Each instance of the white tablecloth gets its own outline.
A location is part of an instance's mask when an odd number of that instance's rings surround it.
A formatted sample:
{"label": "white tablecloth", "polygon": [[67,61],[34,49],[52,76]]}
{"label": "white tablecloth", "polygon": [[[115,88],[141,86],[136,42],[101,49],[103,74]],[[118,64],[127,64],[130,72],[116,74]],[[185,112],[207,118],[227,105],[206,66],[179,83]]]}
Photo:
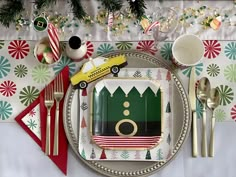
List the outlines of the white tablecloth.
{"label": "white tablecloth", "polygon": [[[236,154],[236,143],[235,139],[236,131],[236,125],[232,122],[219,122],[221,123],[216,123],[215,156],[214,158],[192,158],[191,153],[191,137],[189,137],[185,145],[176,158],[167,166],[160,171],[152,175],[152,177],[223,177],[221,176],[232,177],[236,176],[235,164]],[[0,123],[0,177],[60,177],[64,177],[64,175],[47,156],[44,155],[40,148],[24,131],[20,126],[15,123]],[[82,163],[75,155],[73,151],[69,148],[68,169],[68,177],[76,177],[80,176],[87,177],[87,176],[92,177],[99,176],[99,174],[95,172]],[[31,28],[27,31],[22,31],[16,32],[13,25],[8,30],[3,27],[0,27],[1,33],[1,40],[12,40],[20,37],[27,40],[35,40],[39,39],[47,33],[37,33]],[[216,32],[210,29],[198,35],[203,39],[234,40],[236,39],[236,26],[228,26],[223,24],[222,28]],[[206,4],[214,8],[218,7],[222,11],[233,7],[232,1],[226,1],[208,2],[202,1],[201,4]],[[174,1],[176,2],[167,2],[163,3],[163,6],[178,6],[183,8],[187,6],[192,7],[201,5],[197,1],[191,2]],[[102,34],[103,28],[99,27],[89,29],[95,41],[105,40],[109,40],[106,34],[100,35],[93,35],[99,32],[99,29]],[[64,40],[67,40],[72,34],[74,35],[85,36],[88,31],[84,31],[82,27],[77,31],[70,31],[64,36]],[[140,40],[140,35],[126,35],[116,38],[116,40]],[[195,28],[180,29],[180,33],[188,33],[198,29]],[[33,5],[29,3],[25,5],[30,11],[33,11]],[[88,7],[94,8],[96,7],[89,4],[94,3],[92,0],[87,0]],[[148,11],[153,11],[152,6],[148,5]],[[176,34],[169,39],[174,40],[178,34]],[[58,9],[58,5],[53,8]],[[159,2],[151,2],[155,4]],[[200,149],[200,142],[199,144],[199,151]]]}
{"label": "white tablecloth", "polygon": [[[184,147],[173,161],[166,167],[152,175],[152,177],[223,177],[221,176],[230,177],[234,177],[236,172],[235,167],[236,152],[235,154],[236,144],[235,138],[236,130],[236,125],[231,122],[226,122],[222,123],[216,123],[216,133],[215,156],[214,158],[201,158],[200,156],[197,158],[192,158],[191,153],[191,138],[189,137]],[[51,161],[47,156],[45,156],[37,144],[15,123],[0,123],[0,130],[1,139],[0,148],[0,176],[3,177],[64,177],[64,175]],[[86,166],[79,160],[71,149],[69,149],[68,166],[68,177],[98,177],[100,175]]]}

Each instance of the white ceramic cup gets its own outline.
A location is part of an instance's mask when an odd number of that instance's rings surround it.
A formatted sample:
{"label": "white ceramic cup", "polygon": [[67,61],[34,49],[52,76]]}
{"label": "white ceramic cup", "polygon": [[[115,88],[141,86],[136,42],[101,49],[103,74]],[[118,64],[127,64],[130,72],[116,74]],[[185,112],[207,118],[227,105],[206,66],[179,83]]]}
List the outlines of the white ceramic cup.
{"label": "white ceramic cup", "polygon": [[176,64],[180,66],[193,66],[199,63],[202,58],[203,58],[204,52],[204,46],[202,40],[198,37],[192,34],[184,34],[186,35],[182,35],[175,40],[172,47],[173,61]]}

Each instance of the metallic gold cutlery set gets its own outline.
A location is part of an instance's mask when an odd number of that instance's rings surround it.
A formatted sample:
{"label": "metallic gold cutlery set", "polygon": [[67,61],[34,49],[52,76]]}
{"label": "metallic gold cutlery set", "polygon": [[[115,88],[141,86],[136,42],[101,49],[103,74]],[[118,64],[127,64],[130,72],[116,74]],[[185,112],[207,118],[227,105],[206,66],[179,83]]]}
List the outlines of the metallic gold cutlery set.
{"label": "metallic gold cutlery set", "polygon": [[197,123],[196,105],[196,101],[197,97],[198,99],[201,103],[203,107],[202,118],[202,132],[201,147],[201,151],[202,157],[206,157],[207,155],[207,145],[206,124],[206,111],[207,107],[212,111],[211,126],[210,136],[209,151],[209,157],[213,157],[214,155],[214,135],[215,119],[214,110],[219,104],[220,99],[218,90],[215,88],[211,88],[208,78],[204,77],[200,79],[197,89],[197,93],[195,83],[196,83],[195,76],[195,67],[192,67],[190,76],[189,85],[189,98],[191,106],[192,112],[192,154],[193,158],[198,156],[198,152]]}
{"label": "metallic gold cutlery set", "polygon": [[45,154],[47,155],[51,155],[50,151],[51,147],[51,137],[50,133],[51,125],[51,118],[52,120],[51,113],[51,108],[52,108],[54,104],[54,99],[56,102],[55,119],[54,138],[53,151],[53,155],[55,156],[59,154],[59,111],[60,111],[59,106],[60,102],[62,99],[64,95],[63,80],[61,73],[60,75],[56,77],[55,81],[53,86],[50,85],[45,88],[45,97],[44,95],[45,100],[44,103],[47,109],[47,113],[46,130],[46,143]]}
{"label": "metallic gold cutlery set", "polygon": [[[192,67],[190,76],[189,85],[189,98],[192,111],[192,156],[197,158],[198,154],[198,140],[197,125],[196,102],[197,98],[201,103],[203,107],[202,118],[202,132],[201,147],[201,151],[202,157],[207,157],[207,146],[206,125],[206,110],[207,106],[212,112],[211,125],[210,137],[209,150],[209,157],[214,157],[214,137],[215,117],[214,112],[215,108],[219,105],[220,99],[218,90],[215,88],[211,88],[209,80],[205,77],[201,78],[196,89],[195,68],[196,67]],[[45,89],[45,99],[44,103],[47,110],[46,133],[46,143],[45,154],[50,156],[51,142],[51,137],[50,133],[51,125],[51,109],[54,105],[54,99],[56,102],[55,123],[54,134],[53,155],[58,155],[59,149],[59,137],[58,139],[59,133],[59,105],[64,95],[63,83],[63,79],[61,74],[57,76],[54,82],[54,86],[47,86]]]}

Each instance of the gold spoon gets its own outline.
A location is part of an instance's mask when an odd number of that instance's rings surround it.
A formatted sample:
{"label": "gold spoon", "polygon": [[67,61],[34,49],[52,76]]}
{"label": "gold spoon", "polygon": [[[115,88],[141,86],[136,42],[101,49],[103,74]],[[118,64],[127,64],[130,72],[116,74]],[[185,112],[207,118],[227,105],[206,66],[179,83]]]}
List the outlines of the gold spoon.
{"label": "gold spoon", "polygon": [[210,87],[210,83],[208,79],[209,78],[204,77],[200,79],[199,84],[197,90],[197,96],[200,102],[202,103],[203,107],[202,124],[202,142],[201,140],[202,157],[206,157],[207,155],[207,145],[206,128],[206,107],[207,99],[209,95]]}
{"label": "gold spoon", "polygon": [[209,96],[207,100],[207,105],[212,111],[211,128],[210,140],[209,149],[209,157],[213,157],[214,155],[214,135],[215,119],[215,115],[214,111],[216,107],[220,104],[220,96],[219,91],[215,88],[214,88],[210,90],[210,92]]}

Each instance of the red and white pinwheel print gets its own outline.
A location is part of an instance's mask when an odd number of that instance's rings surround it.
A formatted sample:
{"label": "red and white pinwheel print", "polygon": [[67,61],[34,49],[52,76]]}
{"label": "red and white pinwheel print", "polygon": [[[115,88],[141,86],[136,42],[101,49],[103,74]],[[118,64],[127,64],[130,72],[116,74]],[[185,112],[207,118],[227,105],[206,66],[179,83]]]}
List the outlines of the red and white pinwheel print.
{"label": "red and white pinwheel print", "polygon": [[236,105],[234,105],[231,110],[231,114],[230,112],[232,119],[236,121]]}
{"label": "red and white pinwheel print", "polygon": [[154,45],[154,41],[149,40],[147,41],[142,41],[138,42],[138,44],[136,48],[138,50],[139,50],[149,53],[153,55],[156,55],[154,54],[158,51],[154,48],[155,43]]}
{"label": "red and white pinwheel print", "polygon": [[11,56],[16,59],[22,59],[28,55],[30,48],[29,49],[29,44],[24,40],[15,40],[11,41],[8,47],[8,51]]}
{"label": "red and white pinwheel print", "polygon": [[89,41],[86,42],[87,50],[87,51],[84,57],[85,58],[87,59],[92,56],[93,52],[94,52],[94,48],[93,44]]}
{"label": "red and white pinwheel print", "polygon": [[206,40],[203,42],[205,47],[205,52],[204,57],[209,58],[207,59],[215,58],[219,55],[221,50],[221,46],[219,42],[216,40]]}
{"label": "red and white pinwheel print", "polygon": [[16,90],[16,84],[12,81],[7,80],[9,81],[4,81],[0,86],[0,93],[4,96],[9,97],[15,94]]}

